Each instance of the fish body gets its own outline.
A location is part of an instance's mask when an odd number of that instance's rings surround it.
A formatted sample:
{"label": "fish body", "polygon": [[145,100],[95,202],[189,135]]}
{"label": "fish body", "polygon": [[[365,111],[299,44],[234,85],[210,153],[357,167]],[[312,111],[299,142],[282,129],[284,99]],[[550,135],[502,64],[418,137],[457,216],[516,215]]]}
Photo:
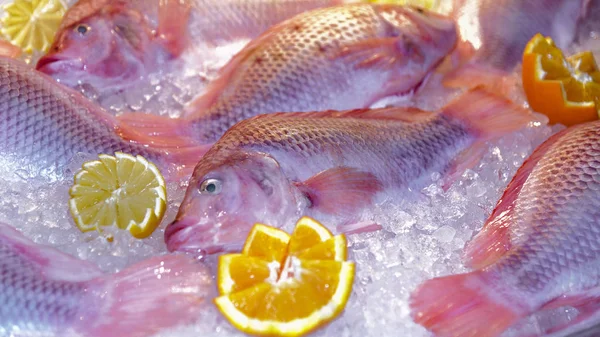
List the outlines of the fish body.
{"label": "fish body", "polygon": [[[230,129],[206,154],[197,165],[176,219],[166,228],[165,237],[169,250],[192,250],[203,249],[210,252],[241,243],[255,222],[266,222],[274,226],[280,226],[300,213],[336,215],[340,221],[352,219],[362,207],[367,207],[377,193],[390,188],[419,188],[431,172],[443,172],[449,184],[464,171],[466,163],[477,157],[476,144],[521,125],[526,117],[523,111],[503,99],[476,88],[436,114],[409,108],[388,108],[368,110],[332,111],[309,113],[287,113],[264,115],[240,122]],[[478,118],[488,124],[468,121],[472,118]]]}
{"label": "fish body", "polygon": [[97,337],[120,336],[147,336],[164,328],[183,323],[193,322],[197,317],[210,287],[210,277],[204,267],[185,257],[172,255],[156,257],[132,266],[114,275],[105,275],[92,264],[75,258],[52,248],[35,244],[9,225],[0,224],[0,301],[1,305],[0,330],[3,336],[56,336],[67,337],[84,336]]}
{"label": "fish body", "polygon": [[22,62],[7,58],[0,58],[0,152],[3,161],[11,163],[20,171],[26,171],[27,176],[43,176],[64,179],[67,166],[75,154],[96,155],[102,153],[111,155],[118,151],[142,156],[164,167],[171,161],[162,150],[156,151],[120,138],[115,129],[116,123],[113,117],[91,103],[80,94],[59,85],[49,77],[34,70]]}
{"label": "fish body", "polygon": [[305,10],[337,4],[337,0],[227,0],[223,1],[211,0],[83,0],[78,2],[66,13],[49,53],[38,61],[37,68],[69,87],[85,85],[99,93],[118,91],[128,87],[160,68],[165,68],[171,60],[178,58],[188,51],[200,45],[213,47],[240,39],[254,38],[271,26]]}
{"label": "fish body", "polygon": [[[302,112],[364,108],[389,95],[412,92],[439,62],[454,48],[457,38],[456,27],[450,18],[409,6],[366,4],[351,4],[319,9],[298,15],[271,28],[237,54],[221,71],[219,77],[209,85],[205,94],[189,105],[183,118],[179,120],[134,114],[120,116],[122,131],[129,124],[136,130],[145,129],[147,137],[131,138],[143,143],[154,144],[180,139],[182,143],[199,144],[213,144],[236,122],[261,114],[280,112]],[[165,134],[166,124],[173,132]],[[157,133],[164,139],[156,139]]]}
{"label": "fish body", "polygon": [[[550,138],[536,149],[514,176],[484,227],[465,248],[466,263],[475,269],[472,273],[442,277],[427,281],[412,294],[411,304],[414,320],[441,336],[497,336],[518,320],[539,310],[567,306],[575,307],[580,313],[568,326],[597,313],[600,281],[600,180],[600,122],[591,122],[563,130]],[[566,326],[553,328],[560,331]]]}
{"label": "fish body", "polygon": [[536,34],[540,33],[553,39],[559,48],[566,49],[576,39],[578,26],[585,17],[590,0],[534,0],[527,1],[515,0],[458,0],[446,3],[442,12],[449,12],[456,20],[463,40],[469,41],[478,49],[476,60],[481,63],[490,65],[501,70],[510,71],[521,62],[522,54],[528,41]]}

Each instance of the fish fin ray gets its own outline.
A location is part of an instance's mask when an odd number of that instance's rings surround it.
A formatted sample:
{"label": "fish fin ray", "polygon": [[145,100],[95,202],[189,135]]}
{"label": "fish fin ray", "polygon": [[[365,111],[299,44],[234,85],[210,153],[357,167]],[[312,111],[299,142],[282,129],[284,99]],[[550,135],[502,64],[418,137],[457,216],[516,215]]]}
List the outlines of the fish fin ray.
{"label": "fish fin ray", "polygon": [[127,113],[117,117],[117,121],[116,132],[123,138],[132,142],[146,145],[155,150],[162,151],[172,164],[185,166],[178,168],[175,178],[180,178],[189,175],[190,169],[194,167],[202,156],[209,150],[213,143],[200,144],[193,137],[179,133],[187,131],[186,121],[162,116],[140,113]]}
{"label": "fish fin ray", "polygon": [[12,58],[16,58],[20,56],[22,52],[20,48],[14,45],[7,41],[4,41],[0,40],[0,56],[5,57]]}
{"label": "fish fin ray", "polygon": [[479,269],[490,265],[494,263],[503,256],[511,249],[510,234],[508,226],[508,221],[510,221],[510,213],[496,219],[492,222],[486,225],[466,246],[464,252],[464,256],[465,264],[470,267]]}
{"label": "fish fin ray", "polygon": [[491,289],[487,289],[483,271],[476,271],[471,273],[435,278],[424,282],[411,295],[409,303],[413,320],[417,323],[432,331],[439,336],[484,337],[494,337],[527,314],[508,307],[491,299],[488,294]]}
{"label": "fish fin ray", "polygon": [[336,167],[321,172],[301,183],[296,184],[312,203],[311,207],[330,214],[344,214],[356,212],[356,208],[362,205],[370,203],[377,192],[383,190],[383,185],[376,176],[371,173],[360,171],[357,169],[349,167]]}
{"label": "fish fin ray", "polygon": [[192,5],[190,0],[161,0],[159,3],[159,11],[157,35],[172,56],[177,57],[184,51],[189,41],[188,24]]}
{"label": "fish fin ray", "polygon": [[447,105],[442,109],[442,113],[447,116],[461,121],[477,137],[479,141],[486,141],[498,138],[508,133],[521,129],[534,119],[530,111],[514,103],[506,97],[492,93],[480,86],[479,86],[468,91]]}
{"label": "fish fin ray", "polygon": [[467,169],[471,169],[477,165],[484,156],[487,150],[487,147],[485,143],[478,142],[460,153],[454,158],[450,164],[450,170],[444,174],[442,189],[446,192],[456,180],[458,180]]}
{"label": "fish fin ray", "polygon": [[33,263],[36,264],[43,275],[54,280],[78,282],[79,281],[85,281],[103,275],[97,266],[92,263],[74,257],[49,246],[37,244],[24,236],[23,234],[13,227],[4,223],[0,223],[0,237],[4,245],[10,245],[13,249]]}
{"label": "fish fin ray", "polygon": [[437,113],[422,110],[415,107],[390,107],[388,108],[381,108],[371,109],[367,108],[361,109],[356,109],[340,111],[336,110],[329,110],[310,112],[292,112],[264,114],[253,117],[254,119],[271,118],[344,118],[394,120],[408,122],[415,122],[430,118]]}
{"label": "fish fin ray", "polygon": [[90,337],[123,336],[141,337],[151,335],[165,327],[191,323],[197,319],[211,288],[211,278],[205,267],[193,259],[180,255],[171,254],[151,258],[129,267],[118,273],[90,281],[78,315],[83,318],[77,321],[75,329]]}
{"label": "fish fin ray", "polygon": [[561,332],[573,326],[579,325],[593,316],[596,316],[600,309],[600,288],[594,288],[586,292],[565,296],[554,299],[543,305],[540,310],[548,310],[563,307],[572,307],[578,310],[577,316],[569,322],[552,327],[544,333],[553,334]]}

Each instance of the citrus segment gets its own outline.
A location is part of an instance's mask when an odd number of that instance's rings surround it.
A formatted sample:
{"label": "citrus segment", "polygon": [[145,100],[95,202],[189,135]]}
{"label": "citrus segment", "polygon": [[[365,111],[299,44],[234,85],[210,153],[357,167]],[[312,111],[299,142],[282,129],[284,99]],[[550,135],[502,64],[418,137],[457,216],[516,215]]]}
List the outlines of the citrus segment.
{"label": "citrus segment", "polygon": [[[354,263],[346,261],[347,243],[344,235],[332,236],[331,232],[311,218],[303,217],[298,221],[291,237],[283,231],[260,224],[256,224],[247,239],[242,254],[229,254],[219,257],[219,263],[217,281],[220,296],[215,299],[216,306],[231,323],[239,329],[248,333],[258,335],[301,336],[321,326],[335,317],[343,310],[351,292],[354,275]],[[269,251],[277,248],[276,252]]]}
{"label": "citrus segment", "polygon": [[246,255],[259,258],[269,262],[274,261],[282,263],[287,253],[287,248],[290,238],[290,236],[285,232],[281,230],[261,224],[255,224],[250,233],[243,247],[242,253]]}
{"label": "citrus segment", "polygon": [[598,119],[597,102],[600,97],[600,73],[592,52],[584,52],[565,58],[561,50],[555,46],[552,39],[544,37],[540,34],[536,34],[528,43],[523,54],[523,63],[522,80],[527,99],[532,109],[548,116],[550,123],[561,123],[568,126]]}
{"label": "citrus segment", "polygon": [[313,246],[329,239],[334,235],[325,227],[313,219],[308,217],[302,217],[296,224],[296,226],[291,236],[289,246],[289,253],[291,254]]}
{"label": "citrus segment", "polygon": [[215,299],[215,303],[219,309],[231,323],[239,329],[246,332],[260,335],[301,336],[317,328],[337,316],[343,309],[350,295],[354,274],[354,263],[342,261],[302,261],[298,272],[302,275],[297,278],[286,279],[279,284],[261,283],[239,292],[221,296]]}
{"label": "citrus segment", "polygon": [[5,15],[1,19],[1,27],[0,31],[5,38],[13,44],[20,47],[27,53],[31,54],[34,50],[46,52],[52,43],[56,32],[67,9],[60,0],[16,0],[4,6]]}
{"label": "citrus segment", "polygon": [[316,245],[295,253],[294,255],[300,259],[311,260],[326,260],[345,261],[347,257],[347,242],[345,237],[342,233],[342,235],[338,235]]}
{"label": "citrus segment", "polygon": [[264,282],[270,277],[277,279],[279,268],[275,269],[267,261],[254,257],[246,256],[242,254],[227,254],[219,257],[219,267],[217,277],[217,282],[220,294],[227,294],[248,288],[258,283]]}
{"label": "citrus segment", "polygon": [[69,192],[71,197],[69,203],[70,211],[77,226],[81,231],[101,230],[106,227],[115,227],[128,230],[135,238],[144,238],[150,235],[160,223],[166,210],[166,188],[164,179],[156,166],[140,156],[134,157],[130,155],[117,152],[114,157],[107,155],[100,155],[98,160],[85,162],[75,176],[74,183]]}

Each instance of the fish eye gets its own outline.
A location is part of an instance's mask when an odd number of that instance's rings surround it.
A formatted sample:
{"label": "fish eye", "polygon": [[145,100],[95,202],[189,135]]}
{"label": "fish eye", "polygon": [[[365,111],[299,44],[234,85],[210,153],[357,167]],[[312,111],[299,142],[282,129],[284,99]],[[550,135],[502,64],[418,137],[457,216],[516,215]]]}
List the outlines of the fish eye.
{"label": "fish eye", "polygon": [[91,28],[91,27],[85,24],[80,24],[75,27],[75,31],[79,33],[81,35],[85,35]]}
{"label": "fish eye", "polygon": [[220,193],[222,185],[222,183],[220,180],[212,178],[208,178],[210,179],[205,179],[200,185],[199,189],[200,193],[212,194],[216,194]]}

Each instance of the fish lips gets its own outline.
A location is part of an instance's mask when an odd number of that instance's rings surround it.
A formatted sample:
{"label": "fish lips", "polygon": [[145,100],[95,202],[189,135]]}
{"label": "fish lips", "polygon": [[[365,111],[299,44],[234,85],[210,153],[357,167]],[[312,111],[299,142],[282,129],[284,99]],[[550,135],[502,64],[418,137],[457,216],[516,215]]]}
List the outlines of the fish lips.
{"label": "fish lips", "polygon": [[206,227],[206,225],[201,225],[193,219],[186,218],[173,221],[167,227],[164,234],[164,238],[168,251],[173,252],[183,252],[197,254],[205,254],[209,255],[237,249],[241,247],[242,242],[214,243],[215,233],[208,228],[205,231],[198,227]]}
{"label": "fish lips", "polygon": [[37,62],[36,66],[36,70],[51,75],[62,72],[66,70],[81,70],[84,68],[83,64],[81,60],[75,59],[70,59],[64,58],[54,55],[49,54],[43,57]]}

